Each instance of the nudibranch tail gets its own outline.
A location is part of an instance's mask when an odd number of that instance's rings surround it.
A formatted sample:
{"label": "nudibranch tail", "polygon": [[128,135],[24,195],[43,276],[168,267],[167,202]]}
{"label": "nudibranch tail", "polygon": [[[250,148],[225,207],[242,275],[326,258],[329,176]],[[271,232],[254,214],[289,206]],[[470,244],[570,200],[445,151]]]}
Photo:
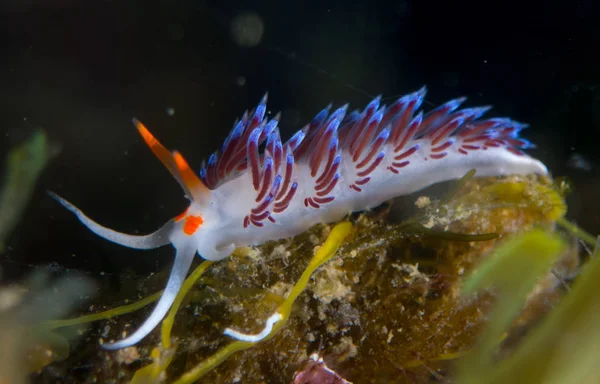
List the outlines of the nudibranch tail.
{"label": "nudibranch tail", "polygon": [[85,215],[82,211],[66,200],[53,192],[48,191],[49,195],[70,211],[89,229],[98,236],[117,244],[136,249],[144,249],[144,250],[157,248],[168,244],[171,242],[169,238],[174,228],[174,220],[169,221],[156,231],[147,235],[132,235],[118,232],[103,226],[94,221]]}
{"label": "nudibranch tail", "polygon": [[207,203],[210,197],[210,191],[198,177],[190,168],[188,164],[180,153],[176,151],[172,153],[163,146],[138,119],[133,119],[134,124],[147,144],[155,155],[160,160],[179,183],[184,190],[189,199],[201,204]]}
{"label": "nudibranch tail", "polygon": [[162,295],[151,314],[135,332],[126,338],[114,343],[107,343],[102,345],[103,348],[109,350],[115,350],[128,347],[136,344],[151,332],[160,323],[167,313],[172,305],[180,289],[196,253],[193,243],[187,242],[179,246],[175,245],[176,249],[176,254],[174,263],[165,289]]}

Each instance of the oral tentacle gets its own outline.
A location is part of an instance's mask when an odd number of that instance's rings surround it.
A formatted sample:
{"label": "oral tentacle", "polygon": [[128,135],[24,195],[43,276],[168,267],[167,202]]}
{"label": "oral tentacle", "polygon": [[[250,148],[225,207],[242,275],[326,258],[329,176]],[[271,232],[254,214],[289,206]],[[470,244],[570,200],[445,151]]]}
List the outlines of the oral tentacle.
{"label": "oral tentacle", "polygon": [[49,195],[70,211],[89,229],[94,233],[99,236],[114,243],[131,248],[144,250],[157,248],[166,245],[170,243],[169,236],[173,229],[174,225],[174,220],[169,221],[156,231],[147,235],[132,235],[119,232],[103,226],[94,221],[87,216],[79,209],[71,203],[53,192],[48,191]]}

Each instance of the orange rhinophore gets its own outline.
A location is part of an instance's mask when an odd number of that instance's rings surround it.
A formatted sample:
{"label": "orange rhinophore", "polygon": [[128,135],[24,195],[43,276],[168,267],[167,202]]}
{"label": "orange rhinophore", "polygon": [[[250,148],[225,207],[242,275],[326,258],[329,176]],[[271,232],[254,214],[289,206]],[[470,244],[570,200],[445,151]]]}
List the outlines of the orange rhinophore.
{"label": "orange rhinophore", "polygon": [[203,183],[189,166],[187,162],[184,158],[179,151],[174,151],[172,156],[180,175],[183,182],[187,187],[192,195],[191,197],[195,200],[200,201],[206,200],[206,196],[210,194],[210,191]]}
{"label": "orange rhinophore", "polygon": [[204,203],[209,199],[210,191],[202,182],[190,168],[188,164],[183,157],[178,151],[170,152],[160,143],[140,121],[133,119],[135,125],[146,143],[154,153],[176,179],[190,198],[199,202]]}

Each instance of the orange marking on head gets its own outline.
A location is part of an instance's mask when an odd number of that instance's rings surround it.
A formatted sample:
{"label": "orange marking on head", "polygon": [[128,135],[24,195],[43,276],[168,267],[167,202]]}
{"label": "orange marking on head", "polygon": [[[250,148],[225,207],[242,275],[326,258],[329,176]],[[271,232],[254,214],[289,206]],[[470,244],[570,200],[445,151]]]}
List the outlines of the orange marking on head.
{"label": "orange marking on head", "polygon": [[194,234],[197,230],[203,223],[204,221],[202,217],[203,216],[188,216],[185,220],[183,227],[183,230],[185,234],[190,236]]}
{"label": "orange marking on head", "polygon": [[182,212],[182,213],[175,217],[175,222],[178,222],[185,218],[189,209],[189,207]]}

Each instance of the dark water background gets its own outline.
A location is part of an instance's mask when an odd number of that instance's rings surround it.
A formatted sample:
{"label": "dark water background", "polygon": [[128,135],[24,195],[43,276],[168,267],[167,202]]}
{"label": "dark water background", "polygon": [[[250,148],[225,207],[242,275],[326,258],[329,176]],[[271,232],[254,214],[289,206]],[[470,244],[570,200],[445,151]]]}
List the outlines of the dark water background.
{"label": "dark water background", "polygon": [[[171,261],[171,248],[142,252],[126,249],[97,238],[44,193],[49,188],[73,202],[100,223],[125,232],[150,232],[184,209],[185,203],[178,185],[144,145],[131,123],[131,117],[139,117],[168,148],[178,149],[197,167],[223,140],[236,117],[256,104],[266,90],[270,96],[269,110],[283,112],[282,133],[285,138],[310,120],[324,105],[349,103],[360,109],[378,93],[389,99],[427,84],[429,88],[428,101],[434,105],[464,94],[472,104],[494,104],[494,115],[507,115],[532,125],[523,135],[539,146],[531,153],[546,163],[554,175],[571,177],[576,191],[569,199],[570,217],[594,233],[600,233],[600,150],[600,6],[592,0],[572,1],[367,1],[161,1],[1,0],[0,9],[0,154],[26,137],[37,126],[45,127],[51,139],[61,144],[62,151],[45,172],[26,214],[8,243],[8,252],[0,258],[8,278],[17,279],[36,265],[52,264],[56,270],[79,269],[93,276],[118,275],[123,269],[142,275]],[[265,29],[257,45],[247,39],[256,32],[256,21]],[[236,24],[245,27],[242,41],[233,37]]]}

